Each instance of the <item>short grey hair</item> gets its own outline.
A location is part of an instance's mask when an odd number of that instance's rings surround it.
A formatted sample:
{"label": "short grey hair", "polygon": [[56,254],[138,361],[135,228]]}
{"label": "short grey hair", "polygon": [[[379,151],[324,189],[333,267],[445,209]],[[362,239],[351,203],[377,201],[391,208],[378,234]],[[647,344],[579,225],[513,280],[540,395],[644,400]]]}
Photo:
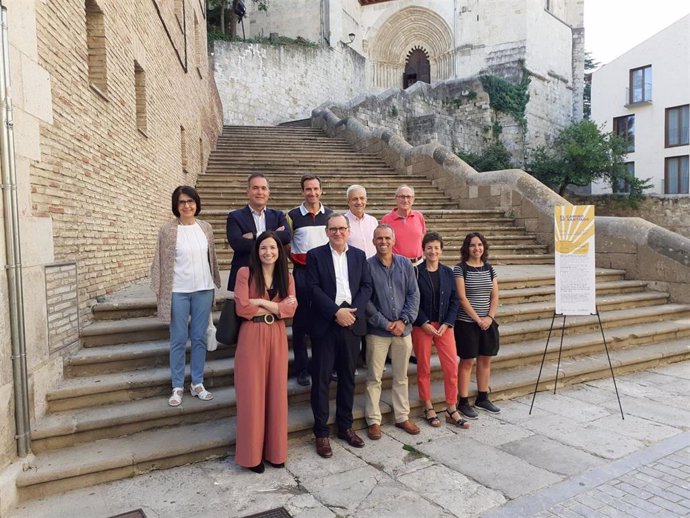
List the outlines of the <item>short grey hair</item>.
{"label": "short grey hair", "polygon": [[374,230],[374,235],[377,230],[390,230],[393,237],[395,238],[395,232],[393,228],[389,225],[384,223],[381,223],[377,225]]}
{"label": "short grey hair", "polygon": [[328,229],[328,225],[331,219],[333,219],[337,217],[341,217],[345,219],[347,224],[347,228],[350,228],[350,222],[345,213],[339,212],[332,212],[327,216],[326,225],[326,229]]}
{"label": "short grey hair", "polygon": [[406,184],[401,184],[397,189],[395,194],[396,196],[399,195],[401,190],[405,188],[409,189],[411,190],[413,195],[415,195],[415,191],[414,188]]}
{"label": "short grey hair", "polygon": [[346,194],[348,201],[349,199],[351,194],[356,191],[363,191],[365,198],[367,195],[366,189],[362,185],[354,184],[347,188]]}

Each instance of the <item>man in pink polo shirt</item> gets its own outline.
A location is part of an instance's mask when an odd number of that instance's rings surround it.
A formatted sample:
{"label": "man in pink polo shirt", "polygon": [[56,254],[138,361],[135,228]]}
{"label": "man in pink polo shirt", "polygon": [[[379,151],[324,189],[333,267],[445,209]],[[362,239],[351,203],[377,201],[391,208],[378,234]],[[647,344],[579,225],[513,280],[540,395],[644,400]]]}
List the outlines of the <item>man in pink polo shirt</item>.
{"label": "man in pink polo shirt", "polygon": [[412,209],[414,202],[414,189],[406,185],[401,185],[396,192],[396,208],[382,218],[381,223],[391,226],[395,232],[396,240],[392,253],[406,257],[415,265],[419,264],[423,259],[422,246],[422,239],[427,230],[423,213]]}

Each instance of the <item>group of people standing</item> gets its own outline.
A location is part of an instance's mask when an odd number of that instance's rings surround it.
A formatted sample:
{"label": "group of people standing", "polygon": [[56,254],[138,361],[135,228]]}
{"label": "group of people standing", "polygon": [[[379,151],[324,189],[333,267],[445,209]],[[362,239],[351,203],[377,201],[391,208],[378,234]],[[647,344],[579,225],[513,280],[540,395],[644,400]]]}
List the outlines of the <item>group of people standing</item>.
{"label": "group of people standing", "polygon": [[[427,231],[423,213],[412,209],[416,195],[411,187],[402,184],[395,193],[396,206],[379,221],[365,212],[368,198],[364,186],[354,185],[347,189],[348,212],[336,213],[321,204],[321,178],[309,173],[301,177],[302,204],[286,213],[268,208],[269,182],[263,174],[255,173],[248,178],[248,205],[227,215],[227,239],[234,252],[227,288],[234,292],[237,315],[242,318],[234,364],[237,416],[236,463],[261,474],[265,461],[275,467],[283,467],[287,457],[288,341],[284,319],[291,318],[296,383],[310,386],[316,452],[326,459],[333,455],[329,440],[329,384],[336,382],[336,435],[353,447],[365,447],[365,442],[352,428],[356,370],[361,353],[367,368],[365,403],[366,435],[372,440],[380,439],[382,418],[379,404],[386,361],[392,364],[392,398],[395,426],[414,436],[421,430],[410,418],[407,371],[413,349],[416,356],[419,398],[424,404],[424,419],[435,428],[442,424],[433,406],[431,390],[431,346],[436,346],[444,377],[445,421],[461,428],[470,427],[466,419],[477,419],[476,407],[495,414],[501,410],[488,399],[491,358],[498,353],[498,288],[496,272],[487,261],[489,245],[477,231],[467,235],[462,245],[460,261],[453,269],[441,263],[444,244],[441,234]],[[186,341],[191,340],[191,394],[204,401],[214,398],[203,386],[206,336],[214,289],[220,285],[212,232],[208,224],[197,219],[202,203],[193,187],[180,186],[172,194],[172,212],[177,218],[161,228],[152,269],[152,284],[158,299],[159,316],[170,323],[172,393],[167,403],[174,407],[182,404]],[[478,393],[473,407],[469,402],[470,375],[476,360]],[[308,355],[306,336],[311,340],[311,360]],[[288,272],[288,254],[294,268]]]}

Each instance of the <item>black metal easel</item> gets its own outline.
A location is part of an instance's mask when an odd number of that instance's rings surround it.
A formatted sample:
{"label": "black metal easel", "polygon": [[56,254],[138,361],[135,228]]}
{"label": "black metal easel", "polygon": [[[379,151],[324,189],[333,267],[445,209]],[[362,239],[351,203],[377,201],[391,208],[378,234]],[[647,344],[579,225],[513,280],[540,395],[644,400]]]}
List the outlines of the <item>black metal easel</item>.
{"label": "black metal easel", "polygon": [[[541,363],[539,372],[534,391],[529,413],[531,415],[543,368],[554,323],[556,316],[562,316],[563,320],[561,328],[561,334],[556,373],[554,384],[554,394],[556,394],[561,358],[566,318],[566,314],[558,314],[554,311]],[[598,306],[595,307],[603,342],[611,374],[622,419],[624,420],[624,416],[617,386],[608,348],[606,341],[600,316]]]}

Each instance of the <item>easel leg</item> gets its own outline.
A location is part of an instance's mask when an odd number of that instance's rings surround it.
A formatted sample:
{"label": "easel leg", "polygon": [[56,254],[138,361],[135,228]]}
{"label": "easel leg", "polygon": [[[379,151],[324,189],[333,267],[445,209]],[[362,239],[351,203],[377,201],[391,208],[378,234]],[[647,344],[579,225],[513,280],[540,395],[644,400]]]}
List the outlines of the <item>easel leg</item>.
{"label": "easel leg", "polygon": [[563,317],[563,321],[561,330],[561,334],[559,350],[558,357],[557,365],[556,374],[554,385],[554,389],[553,393],[556,394],[559,373],[560,371],[560,366],[562,353],[562,349],[564,336],[564,332],[566,320],[566,316],[564,313]]}
{"label": "easel leg", "polygon": [[608,361],[613,382],[621,415],[622,420],[624,420],[624,415],[620,398],[615,378],[614,372],[607,345],[599,312],[596,306],[596,312],[600,328],[605,349]]}
{"label": "easel leg", "polygon": [[538,376],[533,394],[532,402],[530,406],[529,415],[531,415],[532,410],[536,396],[537,391],[541,376],[545,360],[545,356],[546,356],[551,334],[553,329],[553,325],[556,317],[556,313],[554,312],[551,323],[545,347],[542,358]]}

